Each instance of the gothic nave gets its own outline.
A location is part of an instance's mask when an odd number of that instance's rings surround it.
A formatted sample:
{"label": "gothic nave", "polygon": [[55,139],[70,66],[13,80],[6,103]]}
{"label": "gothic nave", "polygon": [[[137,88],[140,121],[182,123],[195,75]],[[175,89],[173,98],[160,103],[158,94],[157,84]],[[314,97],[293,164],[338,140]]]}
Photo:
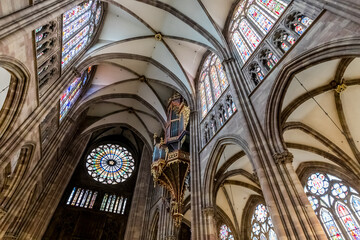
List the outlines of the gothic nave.
{"label": "gothic nave", "polygon": [[360,240],[360,126],[360,109],[357,105],[360,101],[360,2],[355,0],[40,0],[0,0],[0,239],[95,240]]}

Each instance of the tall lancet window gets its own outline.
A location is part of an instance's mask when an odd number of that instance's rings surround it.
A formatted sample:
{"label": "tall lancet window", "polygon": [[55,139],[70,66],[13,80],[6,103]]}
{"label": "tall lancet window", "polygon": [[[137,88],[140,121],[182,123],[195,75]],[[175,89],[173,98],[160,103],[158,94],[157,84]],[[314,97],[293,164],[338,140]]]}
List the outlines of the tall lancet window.
{"label": "tall lancet window", "polygon": [[360,239],[360,197],[358,192],[347,183],[335,176],[330,174],[319,172],[310,174],[310,175],[307,179],[304,189],[310,203],[312,207],[319,219],[325,231],[330,239],[337,240],[356,240]]}
{"label": "tall lancet window", "polygon": [[199,91],[200,95],[200,100],[202,112],[202,117],[205,117],[214,104],[220,97],[227,88],[229,84],[224,70],[222,65],[218,57],[214,54],[210,54],[205,60],[200,73],[200,87]]}
{"label": "tall lancet window", "polygon": [[266,206],[263,204],[258,204],[255,208],[254,212],[251,219],[250,239],[255,240],[276,240],[278,239],[276,234],[274,230],[274,228],[271,217]]}
{"label": "tall lancet window", "polygon": [[88,0],[75,7],[68,11],[63,14],[62,39],[62,59],[61,63],[62,69],[77,56],[90,43],[95,34],[94,33],[98,27],[100,18],[101,18],[102,8],[100,1],[96,0]]}
{"label": "tall lancet window", "polygon": [[230,27],[231,39],[239,54],[243,63],[245,63],[258,46],[262,40],[268,33],[275,23],[285,10],[288,4],[280,0],[243,0],[238,4],[237,9],[234,13]]}

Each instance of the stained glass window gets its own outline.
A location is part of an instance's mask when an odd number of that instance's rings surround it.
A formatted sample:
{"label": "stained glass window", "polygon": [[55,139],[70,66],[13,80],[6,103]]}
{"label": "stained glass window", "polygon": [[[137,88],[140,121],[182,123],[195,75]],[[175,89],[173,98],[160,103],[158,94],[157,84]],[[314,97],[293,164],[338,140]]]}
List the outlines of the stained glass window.
{"label": "stained glass window", "polygon": [[234,238],[229,227],[227,225],[223,224],[220,228],[220,233],[219,235],[221,240],[234,240]]}
{"label": "stained glass window", "polygon": [[214,104],[220,97],[227,88],[229,84],[224,70],[222,65],[218,57],[214,54],[210,54],[205,60],[201,70],[200,77],[201,75],[200,82],[200,100],[202,112],[203,119],[207,114]]}
{"label": "stained glass window", "polygon": [[360,226],[359,224],[360,220],[358,212],[359,206],[359,196],[358,192],[341,179],[330,174],[318,172],[310,174],[308,178],[304,189],[311,205],[317,215],[330,239],[340,240],[347,239],[356,240],[360,239]]}
{"label": "stained glass window", "polygon": [[[74,187],[72,190],[66,203],[68,205],[85,208],[89,208],[92,209],[98,193],[96,191],[94,192],[90,190],[86,189],[78,188]],[[90,206],[89,204],[90,202]]]}
{"label": "stained glass window", "polygon": [[122,196],[118,196],[114,194],[110,194],[106,193],[103,198],[102,205],[101,203],[100,211],[104,211],[109,212],[120,214],[124,214],[126,206],[127,198],[125,198]]}
{"label": "stained glass window", "polygon": [[98,0],[92,1],[93,0],[88,0],[68,11],[63,14],[63,33],[62,37],[63,42],[62,51],[62,68],[64,67],[90,43],[94,29],[94,25],[98,25],[101,14],[101,5]]}
{"label": "stained glass window", "polygon": [[269,32],[273,25],[273,23],[267,15],[266,13],[265,13],[256,6],[255,7],[254,5],[250,7],[247,14],[248,14],[248,16],[256,25],[264,34],[267,34]]}
{"label": "stained glass window", "polygon": [[86,83],[91,73],[92,67],[90,66],[87,71],[84,71],[81,76],[73,80],[73,81],[68,87],[62,94],[60,98],[60,114],[59,118],[61,122],[79,97],[82,91],[82,88]]}
{"label": "stained glass window", "polygon": [[252,52],[249,49],[247,45],[246,45],[244,40],[238,31],[236,31],[232,36],[232,40],[235,45],[238,52],[240,56],[243,63],[245,63],[250,56]]}
{"label": "stained glass window", "polygon": [[285,11],[287,4],[279,0],[257,0],[257,4],[258,2],[265,10],[274,15],[278,17]]}
{"label": "stained glass window", "polygon": [[[240,56],[243,63],[245,63],[258,46],[262,40],[267,34],[288,5],[278,0],[249,0],[247,1],[241,1],[233,15],[232,22],[230,25],[230,30],[231,38]],[[247,3],[245,7],[245,2]]]}
{"label": "stained glass window", "polygon": [[97,147],[93,149],[87,157],[86,167],[90,176],[94,179],[104,184],[116,184],[124,181],[131,176],[134,170],[135,166],[135,162],[131,153],[127,149],[116,144],[104,144]]}
{"label": "stained glass window", "polygon": [[252,49],[252,50],[256,49],[259,44],[261,40],[260,38],[254,30],[245,19],[241,21],[239,27],[240,31],[245,38],[247,42]]}
{"label": "stained glass window", "polygon": [[267,208],[264,204],[258,204],[255,208],[254,212],[251,219],[251,226],[250,233],[251,239],[270,240],[277,240],[277,237],[275,232],[273,228],[272,220]]}

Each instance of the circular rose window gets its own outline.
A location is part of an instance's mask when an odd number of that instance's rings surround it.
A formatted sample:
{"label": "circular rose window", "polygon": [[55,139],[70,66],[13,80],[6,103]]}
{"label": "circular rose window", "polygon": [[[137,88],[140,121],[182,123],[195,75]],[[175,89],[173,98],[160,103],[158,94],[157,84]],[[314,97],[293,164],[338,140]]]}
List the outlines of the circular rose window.
{"label": "circular rose window", "polygon": [[131,176],[134,170],[134,160],[130,152],[125,148],[115,144],[104,144],[97,147],[93,149],[87,157],[86,167],[90,176],[94,179],[104,184],[116,184],[124,181]]}

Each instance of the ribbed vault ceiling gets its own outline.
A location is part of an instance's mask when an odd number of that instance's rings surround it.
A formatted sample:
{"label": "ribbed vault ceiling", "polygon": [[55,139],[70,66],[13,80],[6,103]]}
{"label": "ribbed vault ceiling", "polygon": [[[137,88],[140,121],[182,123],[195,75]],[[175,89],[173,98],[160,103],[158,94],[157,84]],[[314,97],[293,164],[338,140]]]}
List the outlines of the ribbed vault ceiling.
{"label": "ribbed vault ceiling", "polygon": [[[295,167],[304,162],[317,161],[323,161],[334,164],[357,171],[360,170],[353,164],[360,161],[360,130],[359,123],[360,110],[356,107],[356,103],[360,102],[360,71],[359,67],[360,63],[360,58],[343,58],[328,61],[311,67],[297,74],[290,84],[284,99],[282,107],[282,114],[281,118],[284,125],[284,132],[283,136],[286,143],[295,156]],[[347,88],[339,93],[335,91],[336,86],[345,84]]]}
{"label": "ribbed vault ceiling", "polygon": [[[182,94],[193,109],[195,103],[196,83],[197,72],[202,58],[207,51],[213,51],[223,58],[227,47],[222,32],[234,0],[218,1],[213,0],[201,1],[193,0],[175,1],[147,1],[109,0],[107,7],[98,41],[90,48],[81,61],[76,64],[79,70],[91,65],[97,65],[96,75],[77,109],[76,114],[86,112],[87,118],[91,119],[84,131],[89,132],[102,126],[110,126],[116,124],[122,124],[136,130],[151,147],[153,133],[161,134],[166,120],[167,99],[176,91]],[[155,38],[156,33],[161,33],[161,40]]]}

